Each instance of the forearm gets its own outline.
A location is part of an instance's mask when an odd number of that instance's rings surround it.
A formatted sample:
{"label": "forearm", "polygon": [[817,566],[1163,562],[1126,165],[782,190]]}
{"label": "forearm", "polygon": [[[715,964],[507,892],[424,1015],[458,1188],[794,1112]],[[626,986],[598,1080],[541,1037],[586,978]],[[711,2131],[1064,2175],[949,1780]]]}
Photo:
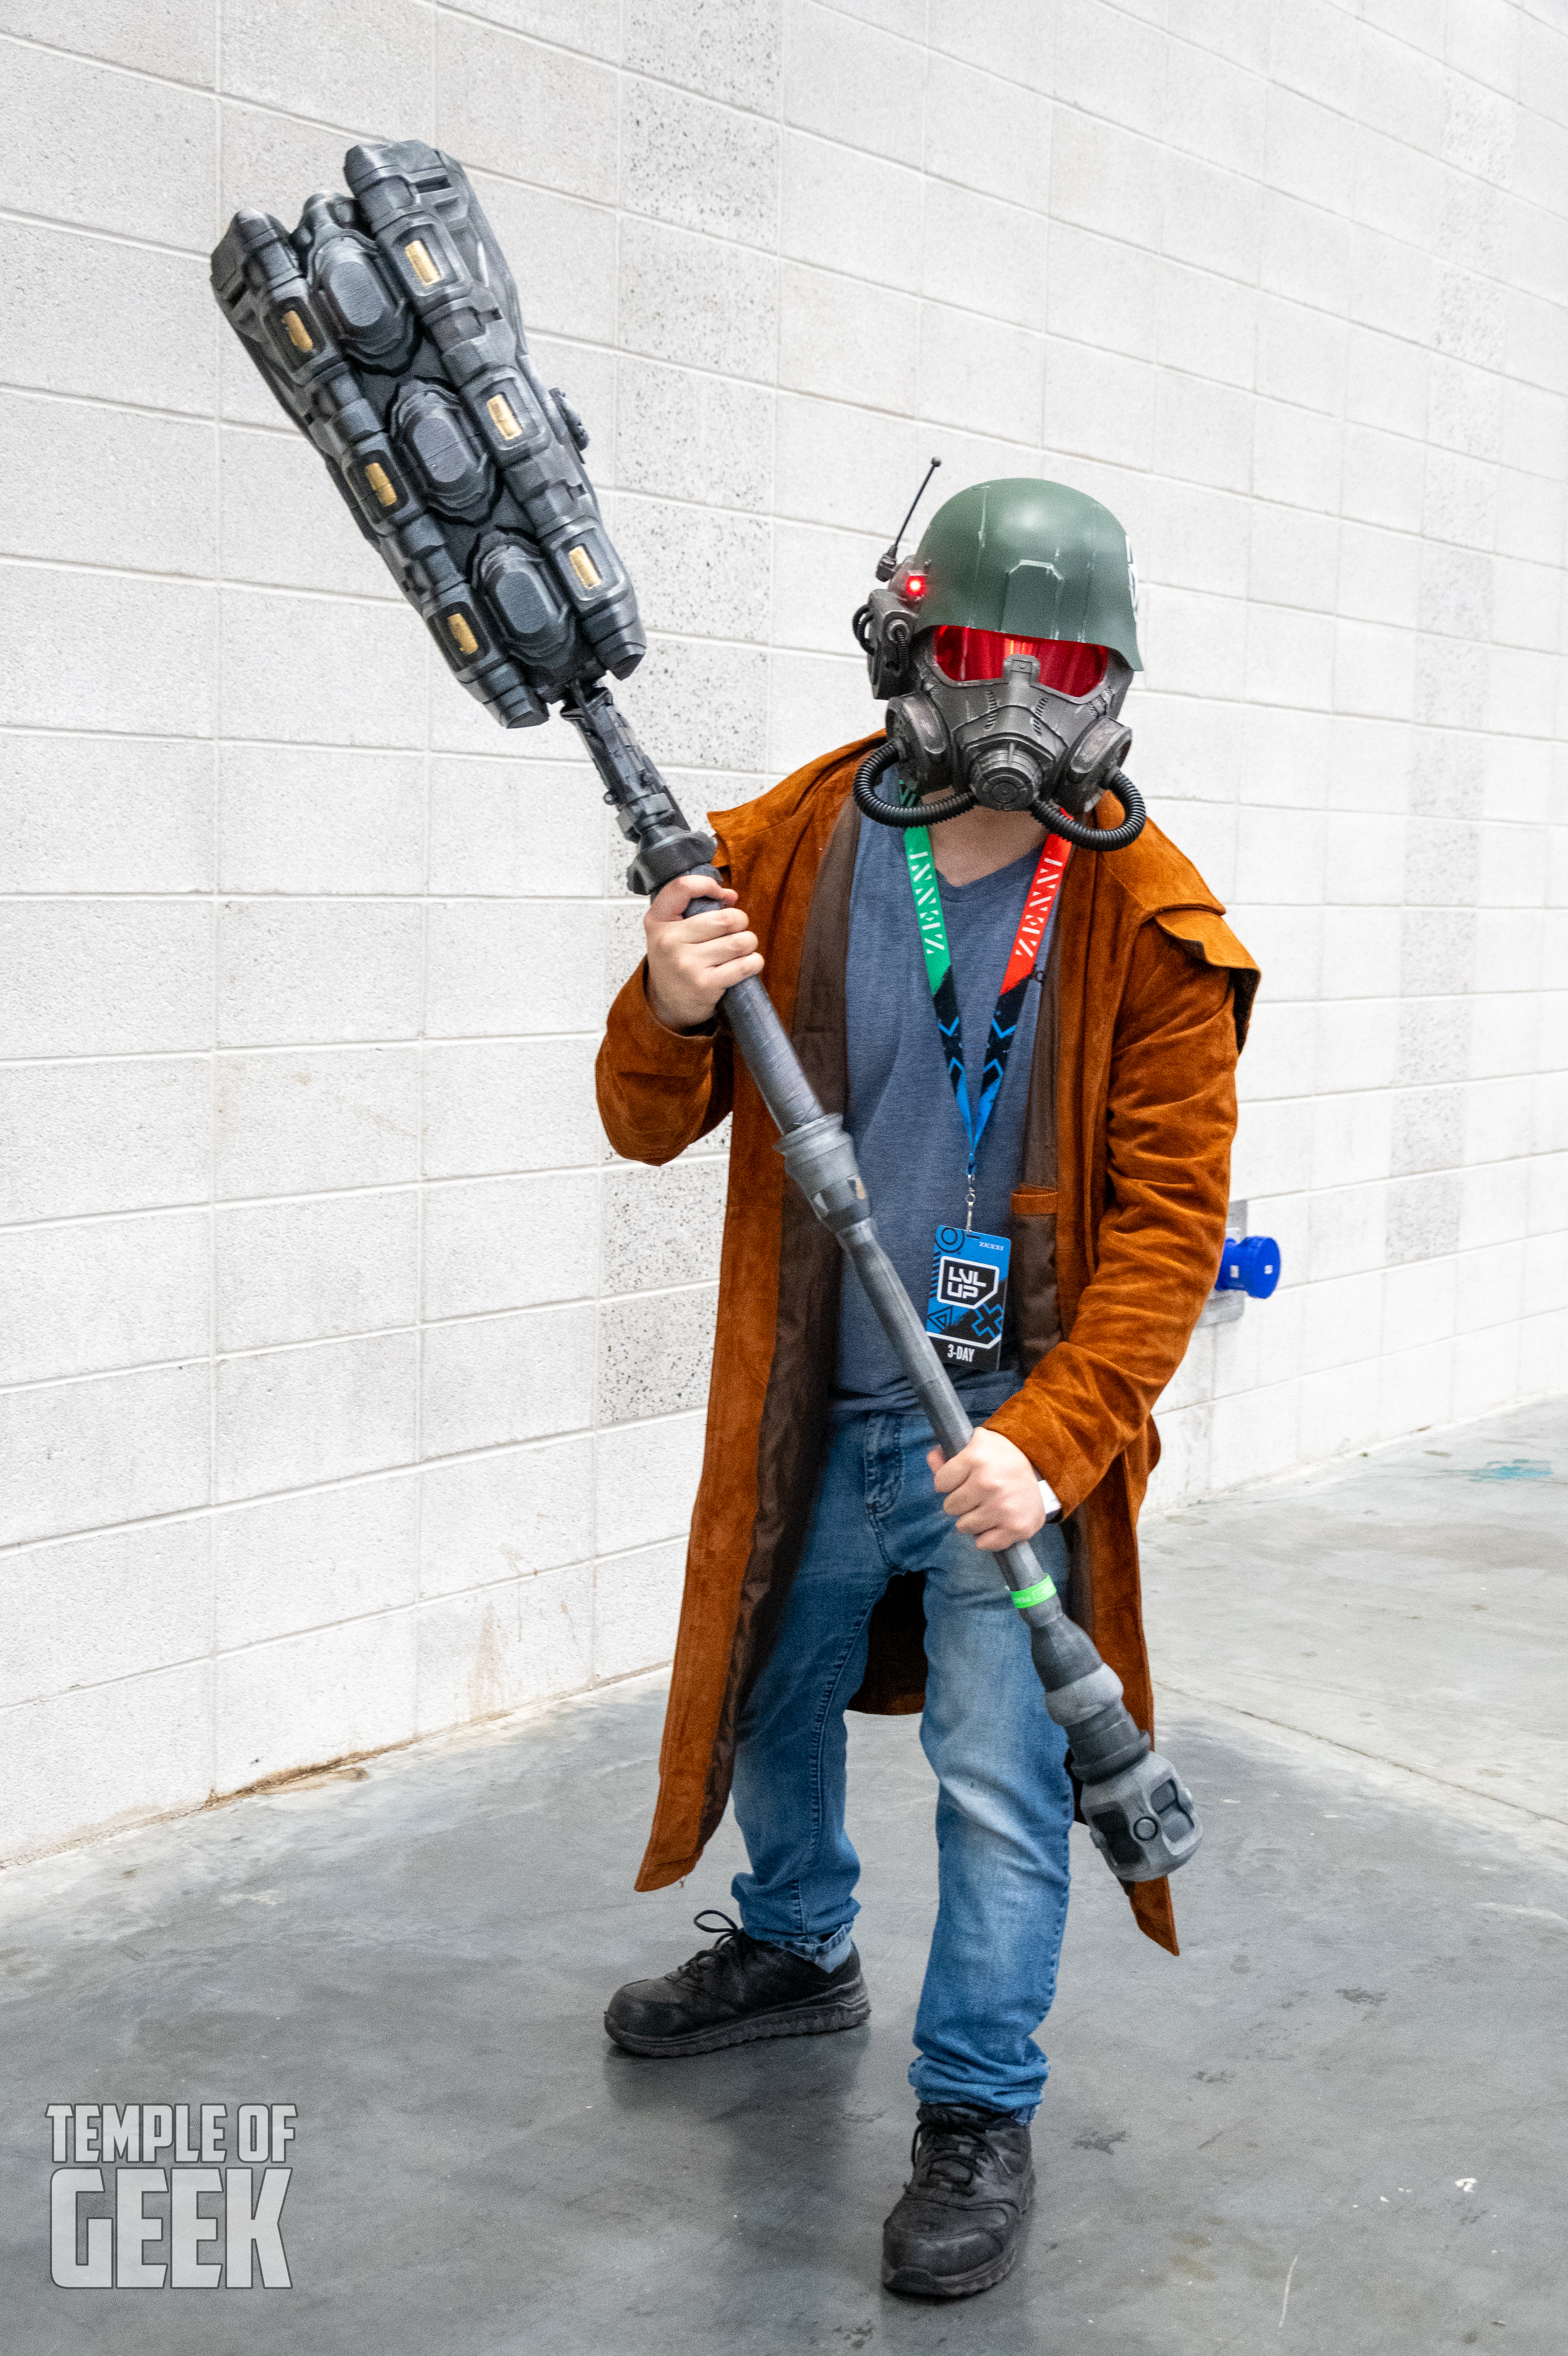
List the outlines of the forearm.
{"label": "forearm", "polygon": [[[1179,1365],[1211,1284],[1202,1279],[1200,1297],[1181,1305],[1176,1300],[1126,1313],[1114,1269],[1086,1288],[1072,1336],[1051,1351],[1018,1393],[988,1419],[987,1427],[1007,1436],[1027,1455],[1066,1511],[1071,1511],[1096,1486],[1110,1464],[1146,1424],[1156,1402]],[[1222,1217],[1213,1240],[1212,1262],[1217,1267],[1223,1238]]]}
{"label": "forearm", "polygon": [[726,1118],[732,1102],[732,1045],[723,1029],[692,1034],[675,1033],[659,1023],[647,1001],[644,966],[638,966],[613,1003],[596,1064],[596,1089],[601,1118],[613,1148],[625,1158],[656,1164],[668,1162]]}

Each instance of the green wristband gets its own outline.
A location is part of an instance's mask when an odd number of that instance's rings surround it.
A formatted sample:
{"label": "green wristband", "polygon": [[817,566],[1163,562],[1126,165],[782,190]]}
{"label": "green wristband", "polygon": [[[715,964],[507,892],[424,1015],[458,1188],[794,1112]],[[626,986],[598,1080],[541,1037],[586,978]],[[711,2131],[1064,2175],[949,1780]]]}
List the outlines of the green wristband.
{"label": "green wristband", "polygon": [[1058,1592],[1050,1576],[1045,1576],[1036,1584],[1022,1590],[1009,1591],[1011,1600],[1018,1609],[1025,1610],[1045,1601]]}

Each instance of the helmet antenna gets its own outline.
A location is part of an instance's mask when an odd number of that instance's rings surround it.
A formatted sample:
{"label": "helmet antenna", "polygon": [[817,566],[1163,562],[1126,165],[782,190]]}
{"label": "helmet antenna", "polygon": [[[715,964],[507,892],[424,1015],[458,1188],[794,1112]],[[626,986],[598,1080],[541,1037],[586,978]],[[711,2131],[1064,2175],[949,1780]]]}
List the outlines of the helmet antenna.
{"label": "helmet antenna", "polygon": [[897,565],[899,546],[933,473],[943,462],[934,455],[892,542],[877,562],[876,577],[880,584],[890,579]]}

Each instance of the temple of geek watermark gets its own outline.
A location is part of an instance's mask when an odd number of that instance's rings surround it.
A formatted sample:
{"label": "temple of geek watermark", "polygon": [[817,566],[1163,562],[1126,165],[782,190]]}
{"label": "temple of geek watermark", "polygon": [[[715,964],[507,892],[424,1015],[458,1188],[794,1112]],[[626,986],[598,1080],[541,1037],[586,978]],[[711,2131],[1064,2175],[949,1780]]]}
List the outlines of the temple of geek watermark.
{"label": "temple of geek watermark", "polygon": [[50,2258],[52,2281],[60,2288],[244,2290],[293,2287],[282,2232],[283,2211],[292,2174],[287,2147],[294,2138],[295,2104],[241,2104],[231,2107],[219,2104],[48,2104],[54,2169],[50,2182]]}

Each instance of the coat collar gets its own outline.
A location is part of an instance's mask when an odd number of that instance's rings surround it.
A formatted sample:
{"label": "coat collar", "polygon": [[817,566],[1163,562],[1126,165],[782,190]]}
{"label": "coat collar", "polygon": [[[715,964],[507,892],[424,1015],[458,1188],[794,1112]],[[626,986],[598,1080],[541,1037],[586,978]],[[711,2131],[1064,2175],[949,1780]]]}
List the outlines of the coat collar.
{"label": "coat collar", "polygon": [[[820,862],[861,759],[883,739],[873,735],[844,744],[807,764],[755,800],[708,815],[718,842],[717,862],[741,896],[770,911],[772,988],[781,1018],[791,1020],[799,949]],[[1255,964],[1223,921],[1225,910],[1189,860],[1150,820],[1131,846],[1103,858],[1081,851],[1070,862],[1062,886],[1060,924],[1063,930],[1094,931],[1106,944],[1113,964],[1127,956],[1140,926],[1152,919],[1197,962],[1230,972],[1238,1049],[1244,1043],[1260,977]],[[1109,791],[1095,809],[1096,822],[1104,829],[1120,823],[1125,811]]]}

